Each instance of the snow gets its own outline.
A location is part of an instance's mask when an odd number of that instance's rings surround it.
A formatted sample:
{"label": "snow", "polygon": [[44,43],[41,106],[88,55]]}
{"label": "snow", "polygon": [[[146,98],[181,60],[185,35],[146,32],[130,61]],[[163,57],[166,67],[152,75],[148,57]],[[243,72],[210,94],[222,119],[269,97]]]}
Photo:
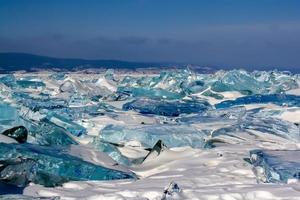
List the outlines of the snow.
{"label": "snow", "polygon": [[177,197],[173,197],[173,199],[225,200],[229,199],[240,200],[278,199],[293,200],[299,199],[300,191],[300,184],[292,182],[286,185],[268,184],[258,184],[251,165],[243,159],[249,157],[249,150],[261,147],[268,147],[272,149],[280,149],[284,148],[297,149],[297,145],[288,144],[283,145],[280,141],[277,145],[269,145],[259,142],[255,143],[249,142],[242,144],[226,145],[207,150],[193,149],[189,147],[174,148],[169,150],[164,151],[156,158],[149,162],[143,164],[132,168],[135,173],[140,176],[140,179],[135,181],[102,181],[74,182],[66,183],[62,187],[52,188],[47,188],[37,185],[31,185],[25,189],[24,194],[36,196],[60,196],[64,199],[138,199],[161,200],[164,188],[172,181],[176,182],[183,190]]}
{"label": "snow", "polygon": [[284,120],[289,121],[295,123],[300,123],[300,111],[299,109],[295,110],[291,109],[289,110],[283,111],[278,117]]}

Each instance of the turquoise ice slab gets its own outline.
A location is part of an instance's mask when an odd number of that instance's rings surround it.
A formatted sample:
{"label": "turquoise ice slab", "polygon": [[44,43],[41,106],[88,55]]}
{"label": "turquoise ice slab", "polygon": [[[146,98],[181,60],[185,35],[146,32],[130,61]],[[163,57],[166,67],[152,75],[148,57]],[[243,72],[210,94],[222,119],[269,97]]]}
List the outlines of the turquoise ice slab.
{"label": "turquoise ice slab", "polygon": [[[25,137],[23,137],[27,134],[26,128],[28,130],[28,135],[32,136],[36,143],[49,146],[52,145],[62,145],[64,146],[72,144],[77,144],[71,136],[67,132],[67,131],[54,124],[45,122],[34,122],[30,120],[23,118],[21,119],[18,115],[17,109],[7,104],[0,104],[0,133],[6,132],[7,134],[18,137],[20,136],[24,138],[21,142],[25,142]],[[77,126],[70,126],[71,132],[73,127],[75,133],[80,132],[86,130],[80,127],[80,129],[76,129]],[[15,130],[13,131],[7,132],[9,130]],[[23,127],[20,129],[17,127]],[[25,126],[26,129],[24,130]]]}
{"label": "turquoise ice slab", "polygon": [[[253,136],[253,133],[248,132],[252,130],[256,130],[258,135],[265,134],[269,134],[289,140],[292,142],[299,142],[300,138],[299,127],[294,123],[267,116],[265,112],[260,112],[261,109],[257,109],[248,111],[243,114],[241,110],[241,116],[235,115],[237,116],[230,116],[230,112],[227,113],[229,117],[226,116],[218,119],[227,123],[225,124],[229,125],[230,122],[230,126],[227,126],[214,130],[211,134],[212,137],[216,137],[224,135],[232,137],[240,138],[240,133],[247,133]],[[237,112],[239,107],[234,107],[231,109],[236,109]],[[222,112],[228,109],[220,109]],[[234,113],[237,114],[239,113]],[[260,138],[263,139],[265,138]]]}
{"label": "turquoise ice slab", "polygon": [[44,87],[46,86],[45,83],[44,83],[40,81],[24,80],[20,80],[16,81],[16,82],[19,87],[26,88],[35,88],[35,89],[39,87]]}
{"label": "turquoise ice slab", "polygon": [[112,169],[90,163],[65,153],[63,148],[53,147],[45,147],[28,143],[24,144],[10,144],[0,143],[0,181],[18,186],[25,186],[29,183],[32,182],[50,187],[60,185],[65,182],[72,181],[103,180],[128,179],[136,178],[134,174],[130,172],[125,172]]}
{"label": "turquoise ice slab", "polygon": [[107,154],[112,158],[119,163],[126,165],[136,164],[136,160],[130,159],[122,155],[116,146],[122,146],[131,141],[139,141],[144,148],[147,149],[152,148],[159,140],[163,141],[169,147],[177,147],[190,146],[194,148],[204,148],[208,147],[205,140],[206,138],[206,133],[195,129],[189,126],[185,125],[154,125],[132,126],[127,126],[109,125],[103,129],[97,138],[94,139],[93,143],[98,150],[103,152]]}
{"label": "turquoise ice slab", "polygon": [[285,138],[291,141],[298,142],[300,141],[300,136],[299,127],[295,124],[291,122],[286,121],[275,118],[253,115],[246,115],[239,123],[240,128],[250,130],[254,130],[258,131],[262,133],[272,134],[280,137]]}
{"label": "turquoise ice slab", "polygon": [[149,125],[125,127],[126,126],[109,125],[102,130],[99,136],[99,140],[112,143],[122,143],[134,140],[142,143],[144,147],[151,148],[155,145],[158,140],[162,140],[169,147],[175,147],[190,146],[196,148],[203,148],[205,145],[205,133],[189,126],[183,125]]}
{"label": "turquoise ice slab", "polygon": [[14,76],[15,75],[9,74],[5,75],[0,77],[0,83],[2,83],[7,86],[13,88],[17,86],[16,80]]}
{"label": "turquoise ice slab", "polygon": [[223,97],[215,93],[215,95],[212,91],[218,92],[231,91],[238,91],[246,95],[255,94],[265,94],[278,93],[297,88],[299,87],[297,81],[297,76],[286,72],[272,71],[269,72],[261,71],[248,72],[243,70],[219,71],[213,74],[198,74],[193,72],[188,69],[183,70],[161,72],[160,75],[151,77],[134,77],[126,76],[119,82],[119,86],[130,88],[130,87],[148,89],[153,89],[162,88],[167,91],[182,94],[187,94],[200,92],[209,87],[211,88],[210,94],[206,93],[206,95],[212,95],[218,98]]}
{"label": "turquoise ice slab", "polygon": [[[109,105],[104,103],[99,103],[96,105],[87,106],[77,107],[68,107],[55,109],[51,109],[51,112],[55,113],[55,114],[60,116],[70,121],[75,121],[79,120],[83,118],[89,118],[103,115],[108,114],[112,114],[121,109],[117,109],[112,106]],[[49,113],[47,110],[40,112],[47,115]]]}
{"label": "turquoise ice slab", "polygon": [[44,95],[39,95],[39,97],[33,97],[28,94],[29,93],[18,92],[14,92],[12,96],[18,103],[27,107],[34,111],[38,111],[42,109],[53,109],[64,108],[68,106],[67,102],[64,100],[55,98],[51,98],[47,95],[43,96]]}
{"label": "turquoise ice slab", "polygon": [[4,103],[1,103],[0,101],[0,123],[2,124],[6,122],[14,121],[18,118],[18,114],[16,109],[8,104]]}
{"label": "turquoise ice slab", "polygon": [[207,110],[211,107],[209,103],[205,101],[169,101],[163,100],[143,99],[138,99],[131,102],[127,103],[123,105],[123,109],[127,111],[128,110],[134,110],[143,114],[153,114],[167,116],[174,116],[172,117],[178,116],[181,114],[199,113]]}
{"label": "turquoise ice slab", "polygon": [[66,74],[62,72],[57,72],[52,74],[48,77],[51,79],[58,80],[64,80],[66,76]]}
{"label": "turquoise ice slab", "polygon": [[266,87],[268,83],[262,82],[260,82],[254,77],[250,74],[245,71],[239,70],[233,70],[225,73],[223,77],[222,77],[217,81],[212,84],[212,90],[217,91],[215,92],[232,91],[239,91],[245,94],[258,94],[265,93],[266,91]]}
{"label": "turquoise ice slab", "polygon": [[45,120],[50,122],[62,128],[63,128],[69,132],[73,135],[76,136],[80,136],[87,133],[87,130],[83,127],[76,123],[68,119],[53,112],[49,111],[45,119]]}
{"label": "turquoise ice slab", "polygon": [[0,133],[15,126],[19,126],[22,125],[16,108],[8,104],[0,102]]}
{"label": "turquoise ice slab", "polygon": [[118,93],[124,93],[132,96],[136,98],[141,97],[143,97],[155,99],[167,99],[172,100],[176,99],[180,99],[185,96],[184,95],[179,93],[169,92],[169,91],[158,88],[154,88],[148,89],[144,88],[140,88],[128,87],[130,88],[119,87],[118,89]]}
{"label": "turquoise ice slab", "polygon": [[[250,153],[250,159],[254,167],[256,174],[261,181],[271,183],[287,183],[290,179],[296,180],[300,180],[300,150],[251,150]],[[262,168],[264,170],[259,170],[258,168]]]}
{"label": "turquoise ice slab", "polygon": [[93,141],[93,142],[97,149],[98,150],[105,153],[109,156],[114,160],[120,164],[128,166],[131,165],[131,160],[123,155],[122,154],[115,145],[108,142],[102,141],[102,140],[98,138]]}
{"label": "turquoise ice slab", "polygon": [[63,146],[68,146],[72,144],[77,144],[77,143],[64,129],[57,126],[53,124],[42,122],[35,123],[28,121],[24,121],[29,130],[29,135],[33,137],[35,143],[37,143],[44,146],[53,146],[51,145],[58,146],[56,145]]}
{"label": "turquoise ice slab", "polygon": [[271,103],[276,104],[282,106],[295,106],[299,107],[300,105],[300,96],[283,94],[270,94],[266,95],[254,95],[241,97],[234,100],[232,100],[224,101],[214,106],[218,109],[222,108],[226,108],[239,105],[252,104],[262,104]]}

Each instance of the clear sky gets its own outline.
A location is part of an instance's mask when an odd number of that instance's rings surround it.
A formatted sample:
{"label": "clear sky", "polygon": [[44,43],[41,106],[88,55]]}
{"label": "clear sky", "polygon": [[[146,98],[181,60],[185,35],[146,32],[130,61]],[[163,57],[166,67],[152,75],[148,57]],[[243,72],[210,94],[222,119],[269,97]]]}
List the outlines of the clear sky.
{"label": "clear sky", "polygon": [[116,59],[138,61],[169,61],[195,63],[209,65],[260,66],[290,66],[295,68],[300,67],[300,0],[0,0],[0,52],[22,52],[61,57],[109,59]]}

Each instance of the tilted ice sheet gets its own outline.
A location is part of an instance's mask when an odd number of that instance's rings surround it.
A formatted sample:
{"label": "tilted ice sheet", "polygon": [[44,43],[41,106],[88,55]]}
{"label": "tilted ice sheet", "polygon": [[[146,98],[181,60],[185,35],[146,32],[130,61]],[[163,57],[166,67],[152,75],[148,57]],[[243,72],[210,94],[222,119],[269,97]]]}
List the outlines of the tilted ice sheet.
{"label": "tilted ice sheet", "polygon": [[0,175],[0,180],[17,186],[25,186],[31,182],[47,186],[55,186],[71,180],[102,180],[125,179],[135,178],[135,174],[128,172],[123,172],[93,164],[94,163],[87,162],[79,158],[66,153],[63,148],[46,147],[30,144],[17,144],[13,143],[9,144],[4,143],[0,143],[0,148],[1,152],[0,159],[1,168]]}
{"label": "tilted ice sheet", "polygon": [[124,110],[134,110],[143,114],[153,114],[167,116],[179,116],[180,114],[184,114],[197,113],[205,111],[209,109],[210,107],[209,103],[203,100],[204,101],[170,101],[160,100],[142,99],[138,99],[131,102],[124,104],[123,107]]}
{"label": "tilted ice sheet", "polygon": [[151,125],[133,126],[127,127],[129,126],[119,126],[109,125],[102,130],[99,136],[99,140],[112,143],[124,143],[136,140],[142,143],[144,147],[153,147],[158,140],[162,140],[169,147],[176,147],[189,146],[197,148],[202,148],[205,144],[204,139],[206,134],[189,126],[181,125]]}

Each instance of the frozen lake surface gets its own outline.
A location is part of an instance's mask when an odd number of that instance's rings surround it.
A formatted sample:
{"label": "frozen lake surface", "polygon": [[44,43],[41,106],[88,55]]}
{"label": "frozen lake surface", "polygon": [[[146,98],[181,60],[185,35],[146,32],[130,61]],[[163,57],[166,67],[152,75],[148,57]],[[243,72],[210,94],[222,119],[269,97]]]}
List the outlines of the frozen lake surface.
{"label": "frozen lake surface", "polygon": [[169,199],[238,200],[246,199],[253,200],[264,199],[277,200],[300,200],[300,162],[299,158],[300,146],[300,75],[276,71],[259,71],[249,72],[241,70],[219,71],[213,74],[200,74],[187,69],[150,73],[136,73],[120,74],[109,70],[104,73],[90,73],[76,72],[68,73],[46,72],[4,74],[0,75],[0,199],[94,199],[164,200]]}

